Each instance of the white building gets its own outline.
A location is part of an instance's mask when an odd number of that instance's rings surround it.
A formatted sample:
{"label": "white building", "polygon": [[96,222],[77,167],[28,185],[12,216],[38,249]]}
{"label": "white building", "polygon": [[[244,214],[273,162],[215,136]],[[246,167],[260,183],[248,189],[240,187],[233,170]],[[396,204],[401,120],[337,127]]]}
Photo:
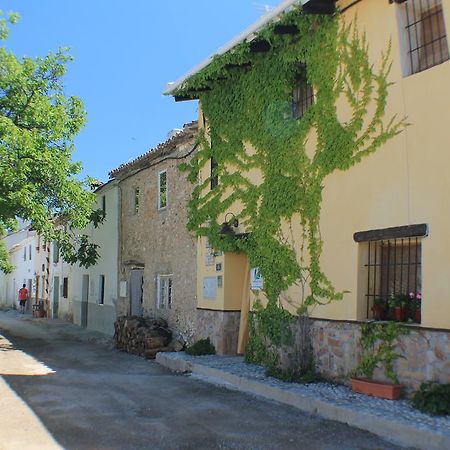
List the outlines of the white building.
{"label": "white building", "polygon": [[98,245],[99,258],[96,264],[86,269],[77,265],[72,266],[68,273],[68,298],[59,303],[61,308],[71,309],[73,313],[73,320],[75,324],[112,335],[114,331],[114,323],[116,319],[116,306],[118,295],[118,280],[119,222],[119,190],[116,180],[112,180],[96,189],[97,201],[97,208],[101,208],[105,213],[105,220],[96,228],[91,224],[83,232],[89,236],[92,242]]}

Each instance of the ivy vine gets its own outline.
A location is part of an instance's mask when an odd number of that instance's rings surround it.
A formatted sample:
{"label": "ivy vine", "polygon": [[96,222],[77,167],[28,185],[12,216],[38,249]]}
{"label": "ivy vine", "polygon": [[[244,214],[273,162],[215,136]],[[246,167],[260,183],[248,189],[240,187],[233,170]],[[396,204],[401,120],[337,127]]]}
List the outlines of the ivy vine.
{"label": "ivy vine", "polygon": [[[348,170],[401,131],[406,124],[403,119],[384,120],[389,86],[390,46],[382,56],[377,70],[369,60],[367,41],[354,25],[346,25],[339,16],[304,15],[300,6],[282,16],[280,23],[267,25],[257,36],[270,42],[271,50],[266,53],[252,53],[248,42],[243,42],[225,54],[214,58],[210,65],[187,80],[175,95],[198,95],[208,124],[207,131],[199,136],[200,149],[190,163],[182,167],[195,187],[189,205],[189,229],[207,238],[217,250],[246,252],[252,267],[258,267],[264,278],[264,292],[273,313],[279,306],[280,295],[295,283],[302,286],[303,298],[295,299],[300,306],[299,312],[305,312],[309,306],[324,304],[343,298],[343,293],[336,290],[320,266],[323,244],[320,232],[320,220],[323,188],[326,177],[337,170]],[[312,86],[314,91],[314,103],[299,120],[292,117],[292,90],[299,80]],[[231,209],[248,233],[239,239],[219,234],[221,219]],[[298,34],[276,34],[273,27],[281,24],[292,25],[298,28]],[[312,131],[317,135],[314,155],[307,153],[307,143]],[[217,163],[210,177],[201,178],[202,169],[209,166],[212,157]],[[347,102],[350,114],[345,120],[339,114],[337,104]],[[301,235],[294,236],[292,224],[300,221]],[[261,183],[255,185],[249,174],[261,173]],[[220,181],[217,187],[210,189],[211,178],[218,175]],[[290,232],[282,226],[291,223]]]}

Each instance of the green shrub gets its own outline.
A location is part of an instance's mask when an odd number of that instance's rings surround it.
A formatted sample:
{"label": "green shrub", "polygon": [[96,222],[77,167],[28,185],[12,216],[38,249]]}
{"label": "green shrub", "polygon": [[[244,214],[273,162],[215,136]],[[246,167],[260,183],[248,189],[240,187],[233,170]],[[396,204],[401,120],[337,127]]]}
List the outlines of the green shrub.
{"label": "green shrub", "polygon": [[422,383],[419,389],[414,395],[412,400],[413,406],[422,412],[433,415],[450,415],[450,384],[440,384],[433,382],[425,382],[427,383]]}
{"label": "green shrub", "polygon": [[215,346],[211,343],[209,338],[205,338],[207,339],[201,339],[186,349],[186,353],[193,356],[206,355],[216,354]]}

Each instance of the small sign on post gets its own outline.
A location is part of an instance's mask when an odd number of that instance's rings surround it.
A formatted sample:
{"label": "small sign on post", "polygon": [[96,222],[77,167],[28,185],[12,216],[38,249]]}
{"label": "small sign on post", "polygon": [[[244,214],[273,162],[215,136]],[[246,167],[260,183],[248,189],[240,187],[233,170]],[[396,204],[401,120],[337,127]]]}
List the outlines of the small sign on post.
{"label": "small sign on post", "polygon": [[251,289],[254,290],[262,290],[263,288],[264,283],[263,282],[263,278],[259,268],[252,268],[251,271]]}

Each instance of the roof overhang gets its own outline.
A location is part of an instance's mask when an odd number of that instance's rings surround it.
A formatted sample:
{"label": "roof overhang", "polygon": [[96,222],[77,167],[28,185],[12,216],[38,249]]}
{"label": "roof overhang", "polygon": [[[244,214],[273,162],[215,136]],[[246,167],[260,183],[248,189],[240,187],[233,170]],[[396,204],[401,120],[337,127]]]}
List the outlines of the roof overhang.
{"label": "roof overhang", "polygon": [[[211,63],[215,57],[222,55],[226,53],[239,44],[245,42],[250,42],[257,38],[258,32],[262,30],[267,24],[277,20],[282,14],[287,12],[298,5],[302,5],[305,12],[312,14],[330,14],[331,9],[334,9],[336,0],[285,0],[277,7],[264,16],[258,21],[249,27],[199,64],[192,69],[177,81],[168,83],[163,95],[176,95],[177,92],[189,78],[199,73]],[[188,100],[192,98],[185,98]]]}

